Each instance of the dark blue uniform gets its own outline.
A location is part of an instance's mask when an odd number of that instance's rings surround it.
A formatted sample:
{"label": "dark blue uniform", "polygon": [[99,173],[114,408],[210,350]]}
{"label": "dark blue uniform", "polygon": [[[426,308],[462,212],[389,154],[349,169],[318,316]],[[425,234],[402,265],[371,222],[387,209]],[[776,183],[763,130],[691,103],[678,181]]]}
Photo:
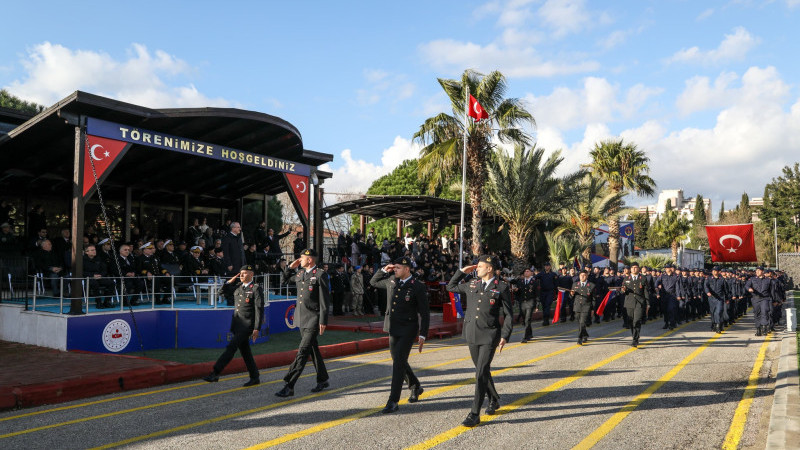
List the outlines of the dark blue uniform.
{"label": "dark blue uniform", "polygon": [[723,306],[730,296],[729,291],[728,284],[725,279],[719,276],[714,276],[706,278],[704,285],[704,290],[708,297],[709,308],[711,313],[712,327],[716,332],[721,332],[723,320]]}
{"label": "dark blue uniform", "polygon": [[551,271],[537,273],[536,276],[540,283],[540,297],[541,309],[543,313],[543,325],[548,326],[550,323],[550,311],[551,305],[554,299],[557,286],[557,281],[558,275]]}
{"label": "dark blue uniform", "polygon": [[678,301],[683,299],[685,295],[683,291],[683,287],[679,276],[673,272],[671,275],[666,273],[660,276],[656,281],[656,288],[657,296],[660,296],[664,310],[665,329],[667,328],[674,329],[677,325],[677,319]]}
{"label": "dark blue uniform", "polygon": [[752,292],[752,301],[755,323],[757,327],[757,336],[765,334],[770,324],[770,312],[772,296],[772,283],[770,279],[763,276],[750,278],[745,285],[745,289],[749,292]]}

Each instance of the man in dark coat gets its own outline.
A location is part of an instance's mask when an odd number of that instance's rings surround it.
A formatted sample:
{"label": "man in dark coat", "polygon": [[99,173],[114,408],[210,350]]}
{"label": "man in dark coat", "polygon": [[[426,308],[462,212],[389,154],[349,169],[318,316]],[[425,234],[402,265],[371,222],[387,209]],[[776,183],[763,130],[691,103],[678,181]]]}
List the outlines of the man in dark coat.
{"label": "man in dark coat", "polygon": [[539,280],[534,277],[531,268],[525,268],[521,278],[517,279],[514,287],[515,291],[515,300],[519,305],[523,321],[524,333],[521,343],[526,343],[532,338],[532,316],[537,302],[539,298]]}
{"label": "man in dark coat", "polygon": [[[302,372],[310,355],[317,374],[317,384],[311,392],[319,392],[329,386],[328,375],[317,341],[317,337],[323,334],[327,326],[328,320],[328,304],[330,300],[330,284],[327,273],[316,266],[317,253],[312,249],[305,249],[300,257],[284,269],[284,279],[288,282],[295,282],[297,289],[297,301],[294,313],[294,324],[300,328],[301,339],[297,355],[284,379],[286,384],[276,395],[280,397],[288,397],[294,395],[294,387]],[[298,268],[302,269],[293,273],[289,270]]]}
{"label": "man in dark coat", "polygon": [[263,320],[264,295],[262,287],[253,281],[254,273],[253,267],[249,265],[244,265],[239,273],[225,283],[237,285],[234,292],[235,306],[230,330],[233,334],[233,338],[228,345],[213,367],[213,372],[202,379],[209,382],[214,382],[218,381],[220,373],[231,360],[238,349],[248,370],[250,379],[242,386],[246,387],[260,384],[259,372],[251,351],[249,341],[252,337],[253,343],[257,339]]}
{"label": "man in dark coat", "polygon": [[[230,231],[226,233],[222,240],[221,248],[223,252],[222,258],[227,271],[231,273],[235,268],[240,267],[245,264],[244,244],[241,227],[237,221],[230,224]],[[221,290],[229,306],[233,304],[233,285],[225,284]]]}
{"label": "man in dark coat", "polygon": [[588,275],[585,271],[581,271],[579,275],[579,281],[573,284],[571,288],[571,293],[573,296],[573,303],[574,311],[577,317],[579,328],[578,344],[582,346],[589,336],[586,329],[591,321],[591,313],[595,300],[595,284],[588,281]]}
{"label": "man in dark coat", "polygon": [[647,308],[649,308],[650,299],[649,290],[646,278],[639,273],[640,269],[639,264],[634,262],[630,268],[630,274],[624,277],[621,290],[625,295],[624,304],[625,309],[632,335],[632,346],[637,348],[639,339],[642,321],[646,316]]}
{"label": "man in dark coat", "polygon": [[425,283],[413,278],[410,269],[412,264],[409,258],[403,257],[376,272],[370,281],[372,286],[385,288],[387,295],[387,313],[384,320],[384,330],[390,334],[390,351],[393,361],[391,388],[389,399],[382,413],[391,413],[398,410],[398,404],[404,380],[407,381],[412,392],[408,402],[415,403],[424,390],[408,364],[408,358],[415,339],[419,339],[419,352],[421,352],[428,333],[430,317],[427,289]]}
{"label": "man in dark coat", "polygon": [[[447,285],[448,291],[461,294],[461,299],[465,311],[463,329],[463,335],[468,344],[471,356],[476,368],[476,380],[475,393],[471,410],[462,424],[468,427],[477,426],[480,422],[480,410],[485,396],[489,394],[489,403],[486,410],[486,414],[494,414],[499,407],[499,396],[495,388],[491,373],[491,363],[497,348],[501,350],[511,337],[513,317],[508,284],[495,278],[494,269],[500,267],[496,259],[488,255],[481,255],[477,265],[471,265],[457,271]],[[474,270],[477,276],[468,283],[460,284],[458,283]],[[503,318],[502,330],[500,322],[501,314]]]}

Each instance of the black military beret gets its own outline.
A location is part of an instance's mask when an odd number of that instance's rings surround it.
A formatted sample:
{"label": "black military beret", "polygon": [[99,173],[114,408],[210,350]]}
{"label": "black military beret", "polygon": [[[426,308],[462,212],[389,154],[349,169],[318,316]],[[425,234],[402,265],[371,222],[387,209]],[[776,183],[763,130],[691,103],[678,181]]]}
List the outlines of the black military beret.
{"label": "black military beret", "polygon": [[714,271],[718,271],[720,270],[720,266],[713,266],[712,270]]}
{"label": "black military beret", "polygon": [[490,265],[495,269],[499,268],[499,265],[496,258],[490,255],[489,255],[483,254],[485,255],[481,255],[478,259],[478,262],[483,262]]}
{"label": "black military beret", "polygon": [[759,266],[755,269],[758,270],[764,271],[764,267],[763,266]]}
{"label": "black military beret", "polygon": [[673,263],[668,263],[664,265],[664,268],[673,268],[675,267]]}
{"label": "black military beret", "polygon": [[241,271],[254,271],[254,269],[252,265],[243,265],[240,270]]}
{"label": "black military beret", "polygon": [[401,258],[396,258],[393,262],[394,265],[399,265],[412,266],[412,264],[411,260],[407,257],[399,257]]}
{"label": "black military beret", "polygon": [[306,249],[300,254],[306,256],[317,257],[317,253],[312,249]]}

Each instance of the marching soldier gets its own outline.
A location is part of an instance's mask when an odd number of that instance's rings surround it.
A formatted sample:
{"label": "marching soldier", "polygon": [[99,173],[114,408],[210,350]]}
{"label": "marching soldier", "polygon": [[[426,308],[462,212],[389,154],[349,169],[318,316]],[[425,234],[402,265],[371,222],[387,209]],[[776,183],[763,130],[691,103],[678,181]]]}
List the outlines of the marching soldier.
{"label": "marching soldier", "polygon": [[[499,397],[491,376],[491,362],[498,347],[501,351],[510,338],[513,324],[508,284],[495,278],[493,274],[494,268],[499,267],[499,263],[492,256],[484,255],[479,258],[478,264],[468,266],[456,271],[447,286],[448,291],[461,294],[462,301],[465,305],[465,317],[463,327],[463,334],[468,344],[471,356],[476,369],[476,380],[475,393],[471,410],[462,424],[468,427],[477,426],[480,422],[480,411],[484,398],[488,394],[490,400],[485,413],[493,415],[499,407]],[[475,270],[477,277],[468,283],[459,284],[460,280]],[[500,319],[501,314],[504,319],[501,330]],[[551,283],[554,274],[548,271]]]}
{"label": "marching soldier", "polygon": [[228,345],[213,367],[212,373],[202,379],[208,382],[217,382],[222,371],[231,360],[238,349],[248,370],[250,379],[242,386],[246,387],[260,384],[259,372],[251,351],[249,341],[252,337],[253,343],[257,339],[263,319],[263,290],[258,284],[253,282],[254,270],[252,266],[246,265],[241,267],[239,273],[225,283],[232,284],[239,283],[234,292],[235,306],[230,330],[233,334],[233,338]]}
{"label": "marching soldier", "polygon": [[722,333],[723,321],[723,316],[724,304],[730,296],[728,284],[724,278],[720,276],[720,267],[715,265],[712,269],[712,276],[705,279],[704,290],[708,297],[709,307],[711,312],[712,330],[718,333]]}
{"label": "marching soldier", "polygon": [[539,294],[539,281],[533,275],[531,268],[526,268],[523,272],[523,277],[516,280],[516,286],[512,287],[515,291],[515,299],[519,305],[525,329],[521,342],[526,343],[532,338],[532,317]]}
{"label": "marching soldier", "polygon": [[591,313],[595,300],[595,284],[588,281],[588,275],[585,271],[581,271],[579,275],[579,281],[573,284],[571,291],[573,298],[574,311],[577,316],[579,327],[578,345],[583,345],[589,336],[586,328],[591,322]]}
{"label": "marching soldier", "polygon": [[770,279],[764,276],[764,270],[761,266],[756,269],[756,276],[749,279],[745,285],[745,290],[752,293],[752,301],[755,323],[757,327],[755,335],[758,336],[767,335],[769,331],[770,311],[772,292],[772,284]]}
{"label": "marching soldier", "polygon": [[408,364],[408,358],[415,339],[419,339],[419,352],[421,352],[428,333],[430,317],[427,289],[425,284],[413,278],[410,270],[411,260],[407,257],[403,257],[375,272],[370,281],[371,286],[384,288],[387,293],[387,313],[384,320],[384,331],[388,332],[390,337],[390,351],[393,361],[390,397],[382,413],[393,413],[397,410],[404,379],[408,384],[411,391],[409,403],[417,402],[424,390]]}
{"label": "marching soldier", "polygon": [[558,275],[551,271],[551,265],[549,261],[544,263],[544,270],[536,275],[537,280],[540,282],[540,299],[541,309],[543,313],[542,320],[543,320],[542,325],[547,327],[550,323],[550,311],[551,305],[555,297]]}
{"label": "marching soldier", "polygon": [[[317,253],[312,249],[307,249],[302,252],[301,256],[284,269],[284,280],[295,283],[297,288],[297,300],[294,316],[294,322],[300,329],[301,339],[295,360],[290,366],[287,374],[284,378],[285,386],[274,395],[281,397],[288,397],[294,395],[294,387],[304,368],[310,355],[316,371],[316,386],[310,391],[318,393],[329,386],[329,379],[325,364],[319,349],[317,337],[323,334],[327,326],[328,320],[328,305],[330,301],[330,283],[327,273],[316,266]],[[302,269],[292,273],[289,269]]]}
{"label": "marching soldier", "polygon": [[656,292],[657,298],[661,299],[664,310],[664,318],[665,324],[663,328],[673,330],[677,325],[677,317],[678,301],[684,299],[684,293],[679,276],[674,273],[674,266],[671,262],[664,266],[665,273],[660,276],[656,281]]}
{"label": "marching soldier", "polygon": [[649,308],[650,298],[646,278],[639,274],[640,267],[635,261],[630,268],[630,274],[623,279],[621,292],[625,293],[624,305],[632,335],[632,346],[637,348],[640,334],[642,319],[646,316],[647,308]]}

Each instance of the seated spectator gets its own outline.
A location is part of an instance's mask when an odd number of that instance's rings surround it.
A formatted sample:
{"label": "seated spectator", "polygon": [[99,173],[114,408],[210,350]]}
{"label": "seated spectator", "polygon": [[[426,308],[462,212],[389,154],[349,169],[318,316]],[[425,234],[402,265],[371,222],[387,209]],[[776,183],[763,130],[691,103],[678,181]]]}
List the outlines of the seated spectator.
{"label": "seated spectator", "polygon": [[134,258],[131,254],[131,247],[128,243],[120,246],[117,258],[117,262],[111,268],[112,273],[119,277],[124,286],[124,296],[123,300],[124,306],[135,305],[139,305],[138,293],[140,293],[142,288],[140,280],[136,278],[135,263]]}
{"label": "seated spectator", "polygon": [[59,278],[64,277],[64,270],[61,259],[55,253],[52,248],[52,242],[46,239],[42,241],[39,249],[35,252],[33,258],[35,267],[37,272],[42,274],[43,278],[49,281],[53,297],[59,297],[61,292]]}
{"label": "seated spectator", "polygon": [[87,290],[88,296],[95,296],[96,306],[99,309],[112,307],[111,298],[113,291],[113,282],[109,279],[106,265],[101,259],[97,257],[96,245],[90,244],[84,249],[83,264],[84,277],[87,279]]}
{"label": "seated spectator", "polygon": [[5,222],[0,225],[0,254],[11,255],[19,255],[21,250],[18,239],[11,229],[11,225],[7,222]]}

